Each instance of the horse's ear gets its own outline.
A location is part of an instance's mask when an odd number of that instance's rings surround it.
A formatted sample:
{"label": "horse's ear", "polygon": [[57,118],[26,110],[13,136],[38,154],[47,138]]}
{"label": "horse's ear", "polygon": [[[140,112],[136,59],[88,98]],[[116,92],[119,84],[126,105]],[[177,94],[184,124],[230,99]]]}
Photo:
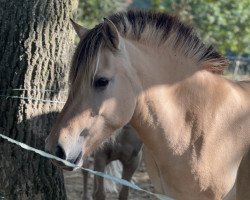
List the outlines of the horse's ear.
{"label": "horse's ear", "polygon": [[120,41],[120,35],[116,27],[112,21],[107,18],[104,18],[104,29],[105,35],[107,39],[107,40],[111,46],[112,47],[118,50],[119,49]]}
{"label": "horse's ear", "polygon": [[70,20],[72,25],[74,29],[79,37],[80,38],[82,38],[88,30],[89,29],[85,28],[82,26],[78,24],[74,21],[71,19]]}

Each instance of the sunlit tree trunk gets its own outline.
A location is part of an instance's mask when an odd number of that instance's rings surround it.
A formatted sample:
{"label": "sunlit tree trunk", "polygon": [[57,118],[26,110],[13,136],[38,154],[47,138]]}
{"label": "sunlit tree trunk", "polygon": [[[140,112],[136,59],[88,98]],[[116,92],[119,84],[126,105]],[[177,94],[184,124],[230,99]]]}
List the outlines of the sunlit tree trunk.
{"label": "sunlit tree trunk", "polygon": [[[53,90],[64,89],[67,85],[68,64],[74,36],[69,20],[72,16],[77,6],[77,0],[0,0],[0,95],[14,96],[22,97],[27,96],[38,99],[55,99],[60,100],[64,99],[62,92],[45,92],[40,90],[48,89]],[[0,198],[4,197],[9,200],[26,199],[38,200],[43,199],[59,200],[66,199],[62,171],[54,167],[49,160],[35,154],[26,151],[17,146],[11,144],[0,138]],[[0,132],[12,138],[25,143],[36,148],[44,149],[44,140],[48,133],[56,113],[62,106],[62,104],[50,103],[20,99],[7,98],[0,96]],[[26,91],[13,91],[12,88],[18,88],[35,89]]]}

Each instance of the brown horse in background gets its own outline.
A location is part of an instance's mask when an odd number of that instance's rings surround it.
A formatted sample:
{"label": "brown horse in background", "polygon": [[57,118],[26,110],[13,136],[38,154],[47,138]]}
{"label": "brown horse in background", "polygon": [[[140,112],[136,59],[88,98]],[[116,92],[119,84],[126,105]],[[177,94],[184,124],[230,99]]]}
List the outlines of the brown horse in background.
{"label": "brown horse in background", "polygon": [[[135,130],[129,125],[125,125],[115,136],[115,137],[105,142],[94,154],[94,171],[105,172],[112,175],[120,176],[120,170],[122,170],[122,178],[130,182],[134,173],[138,167],[141,161],[142,155],[142,141],[138,137]],[[116,184],[109,181],[104,182],[103,177],[94,176],[94,183],[93,200],[104,200],[106,196],[105,193],[106,190],[113,192],[117,192]],[[129,188],[123,185],[119,193],[119,200],[127,200],[129,193]],[[88,172],[83,171],[84,181],[83,200],[88,199],[87,189],[88,179]],[[119,169],[119,163],[116,161],[120,161],[122,169]]]}
{"label": "brown horse in background", "polygon": [[227,60],[215,51],[213,47],[205,45],[196,35],[191,28],[184,25],[177,19],[164,13],[158,13],[129,11],[113,15],[108,18],[91,30],[75,25],[77,31],[81,38],[72,60],[70,76],[71,89],[66,103],[53,128],[46,142],[47,151],[79,165],[104,141],[130,121],[145,145],[145,160],[148,173],[157,191],[179,200],[206,200],[233,199],[250,200],[249,150],[250,144],[250,82],[234,82],[219,76],[228,65]]}

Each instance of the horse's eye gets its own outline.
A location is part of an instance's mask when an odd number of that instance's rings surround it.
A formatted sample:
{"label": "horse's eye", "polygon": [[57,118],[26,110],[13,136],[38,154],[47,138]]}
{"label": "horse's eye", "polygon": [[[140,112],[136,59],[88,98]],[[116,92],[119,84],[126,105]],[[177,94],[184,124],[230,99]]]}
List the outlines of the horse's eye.
{"label": "horse's eye", "polygon": [[108,86],[109,82],[110,81],[106,78],[100,77],[102,78],[98,78],[98,79],[94,81],[94,88],[99,89],[104,89]]}

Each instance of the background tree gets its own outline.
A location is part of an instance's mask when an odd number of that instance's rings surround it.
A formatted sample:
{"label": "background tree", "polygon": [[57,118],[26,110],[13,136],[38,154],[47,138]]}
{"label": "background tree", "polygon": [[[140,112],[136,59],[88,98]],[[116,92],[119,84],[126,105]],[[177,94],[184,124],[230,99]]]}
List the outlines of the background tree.
{"label": "background tree", "polygon": [[99,22],[105,17],[111,14],[121,10],[125,8],[128,4],[125,0],[107,0],[103,1],[97,0],[80,0],[79,2],[78,17],[78,21],[85,26],[90,28],[97,24]]}
{"label": "background tree", "polygon": [[[22,97],[28,96],[39,99],[62,99],[58,93],[52,93],[44,92],[45,89],[57,90],[66,88],[66,83],[68,71],[68,63],[73,41],[75,35],[69,22],[69,18],[73,16],[73,12],[77,7],[77,0],[12,0],[8,1],[4,0],[0,0],[0,92],[0,132],[12,138],[37,148],[44,149],[44,140],[47,135],[55,115],[49,112],[58,110],[62,107],[58,104],[40,103],[42,102],[20,99],[5,98],[1,95],[12,95]],[[54,167],[49,160],[35,154],[26,151],[1,139],[0,140],[0,195],[9,200],[30,199],[34,200],[47,199],[53,200],[58,199],[62,200],[66,198],[63,180],[62,171]],[[13,91],[12,88],[25,88],[29,90]]]}

